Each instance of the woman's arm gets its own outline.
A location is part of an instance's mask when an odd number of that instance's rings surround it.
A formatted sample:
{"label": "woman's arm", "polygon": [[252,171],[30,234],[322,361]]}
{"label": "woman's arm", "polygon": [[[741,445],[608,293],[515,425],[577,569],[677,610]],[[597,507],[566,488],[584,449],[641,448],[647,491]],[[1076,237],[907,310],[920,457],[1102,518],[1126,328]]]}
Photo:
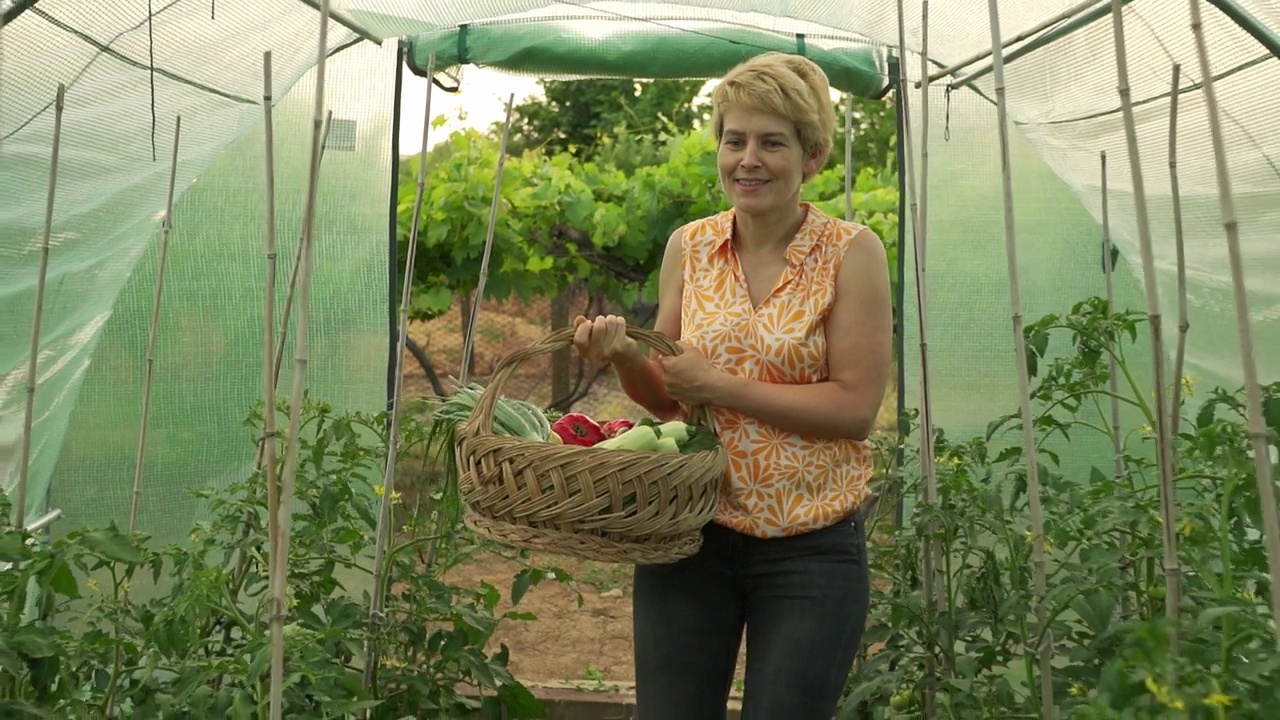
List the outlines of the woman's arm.
{"label": "woman's arm", "polygon": [[[645,356],[639,344],[632,340],[618,343],[620,350],[610,358],[623,391],[635,402],[650,412],[659,420],[665,421],[679,416],[683,409],[667,390],[662,370],[656,359],[661,355],[654,349],[650,358]],[[659,273],[659,290],[658,307],[654,330],[665,335],[673,341],[679,341],[681,326],[682,258],[683,228],[679,228],[668,239]],[[626,327],[622,318],[611,318],[607,320],[619,329]],[[600,325],[602,319],[597,319],[596,326]]]}
{"label": "woman's arm", "polygon": [[706,402],[745,414],[787,431],[812,437],[835,437],[864,440],[870,435],[883,400],[892,363],[893,318],[891,294],[885,249],[880,239],[869,229],[860,232],[847,251],[838,274],[835,297],[825,325],[829,376],[828,381],[804,385],[788,385],[746,379],[721,372],[710,374]]}

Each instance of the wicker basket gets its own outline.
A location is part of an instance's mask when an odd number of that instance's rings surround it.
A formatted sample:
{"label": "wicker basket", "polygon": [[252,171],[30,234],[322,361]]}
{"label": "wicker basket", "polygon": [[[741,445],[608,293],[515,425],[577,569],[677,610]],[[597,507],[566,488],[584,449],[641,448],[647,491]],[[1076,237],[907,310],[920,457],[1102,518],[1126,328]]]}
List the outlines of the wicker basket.
{"label": "wicker basket", "polygon": [[[455,437],[460,491],[466,503],[465,522],[471,528],[503,544],[604,562],[651,564],[671,562],[695,554],[701,546],[701,528],[712,518],[727,465],[727,454],[722,446],[691,454],[588,448],[496,435],[492,432],[493,413],[503,386],[518,365],[535,356],[569,346],[575,329],[566,327],[503,359],[467,421],[457,429]],[[680,350],[664,335],[640,328],[627,328],[627,334],[669,356]],[[688,422],[714,431],[712,416],[703,405],[692,408]]]}

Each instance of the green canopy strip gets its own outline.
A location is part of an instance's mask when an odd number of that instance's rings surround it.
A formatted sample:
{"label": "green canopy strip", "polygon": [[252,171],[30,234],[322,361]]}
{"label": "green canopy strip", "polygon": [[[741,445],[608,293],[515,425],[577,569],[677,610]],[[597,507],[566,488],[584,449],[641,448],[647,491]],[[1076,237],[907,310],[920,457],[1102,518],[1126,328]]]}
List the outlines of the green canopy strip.
{"label": "green canopy strip", "polygon": [[419,34],[403,40],[408,66],[416,75],[425,76],[429,57],[435,53],[437,72],[465,63],[515,72],[552,76],[681,79],[719,77],[743,60],[771,50],[804,55],[819,65],[827,74],[833,89],[864,97],[878,97],[888,82],[872,48],[827,49],[815,46],[802,35],[786,35],[739,28],[719,28],[714,33],[670,28],[633,30],[601,37],[581,34],[564,27],[551,27],[543,23],[529,22],[463,26]]}

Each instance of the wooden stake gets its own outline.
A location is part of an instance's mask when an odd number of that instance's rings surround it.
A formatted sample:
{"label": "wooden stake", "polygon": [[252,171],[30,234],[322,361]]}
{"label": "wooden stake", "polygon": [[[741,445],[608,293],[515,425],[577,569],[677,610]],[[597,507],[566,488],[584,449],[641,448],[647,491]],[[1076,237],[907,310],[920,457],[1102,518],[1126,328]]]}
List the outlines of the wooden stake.
{"label": "wooden stake", "polygon": [[[1119,393],[1118,368],[1115,356],[1110,355],[1109,360],[1109,379],[1111,426],[1114,460],[1114,479],[1118,486],[1127,471],[1124,455],[1124,446],[1121,424]],[[1113,248],[1109,220],[1109,194],[1108,187],[1107,154],[1103,150],[1100,154],[1101,168],[1101,194],[1103,249],[1107,307],[1109,313],[1114,313],[1113,264]],[[1125,555],[1128,544],[1128,536],[1121,536],[1118,541],[1122,557],[1120,569],[1122,574],[1127,573],[1128,561]],[[1128,594],[1120,594],[1121,613],[1128,614]]]}
{"label": "wooden stake", "polygon": [[[929,391],[926,320],[927,312],[927,299],[923,247],[925,229],[920,204],[921,189],[916,183],[911,135],[909,88],[905,60],[907,54],[904,0],[897,0],[899,46],[899,91],[896,99],[901,103],[904,133],[902,140],[904,156],[901,161],[907,176],[906,183],[909,196],[909,209],[915,257],[914,269],[920,337],[921,369],[920,455],[921,471],[924,477],[924,502],[927,507],[934,507],[938,495],[933,440],[932,410]],[[926,606],[937,608],[942,601],[937,575],[940,569],[938,559],[940,548],[935,547],[937,538],[931,531],[924,538],[922,583]],[[931,682],[925,684],[923,692],[925,719],[930,720],[936,716],[936,686]],[[932,652],[925,652],[926,675],[932,676],[937,670]],[[945,639],[945,631],[939,626],[939,634]],[[927,133],[927,114],[922,132]]]}
{"label": "wooden stake", "polygon": [[[399,425],[401,396],[403,389],[403,358],[407,347],[408,316],[414,279],[419,238],[419,225],[425,196],[426,172],[430,128],[433,83],[427,82],[423,129],[410,233],[407,245],[406,260],[399,313],[399,330],[395,360],[395,382],[390,414],[387,455],[384,470],[384,480],[377,525],[369,620],[369,633],[366,639],[363,685],[366,694],[372,698],[381,655],[373,631],[382,622],[387,590],[385,586],[385,555],[393,533],[391,526],[391,500],[395,487],[396,463],[400,446]],[[425,77],[434,78],[436,57],[434,52],[429,57]]]}
{"label": "wooden stake", "polygon": [[[922,452],[927,452],[926,479],[926,501],[936,509],[940,502],[935,458],[927,328],[928,290],[927,274],[929,170],[930,106],[928,71],[929,67],[929,0],[922,0],[921,41],[921,93],[920,184],[917,190],[919,201],[918,219],[919,228],[915,236],[915,266],[920,340],[921,386],[922,406],[926,407],[929,421],[927,443],[922,445]],[[940,527],[935,524],[931,530],[933,537],[932,548],[936,606],[940,615],[948,614],[949,602],[947,595],[942,589],[947,586],[944,557],[944,543],[939,535]],[[954,673],[949,652],[943,654],[944,676],[949,677]],[[938,630],[944,647],[950,647],[951,640],[944,624],[938,623]]]}
{"label": "wooden stake", "polygon": [[[268,537],[273,546],[268,552],[269,561],[268,576],[273,577],[278,556],[274,549],[275,539],[279,537],[279,484],[276,471],[277,439],[276,404],[275,400],[278,377],[276,355],[273,346],[275,327],[275,302],[277,263],[277,252],[275,231],[276,215],[273,109],[273,71],[271,50],[263,53],[263,94],[265,177],[264,251],[266,263],[264,287],[262,398],[264,402],[264,430],[259,452],[259,465],[264,472],[268,507]],[[240,560],[247,561],[247,554],[242,551]]]}
{"label": "wooden stake", "polygon": [[500,203],[502,178],[514,103],[514,92],[509,97],[506,110],[506,115],[497,163],[495,182],[488,222],[486,240],[478,284],[469,314],[467,331],[464,338],[463,361],[460,377],[460,383],[465,384],[468,380],[473,343],[485,287],[487,281],[490,258],[495,235],[497,216]]}
{"label": "wooden stake", "polygon": [[[289,322],[296,289],[303,245],[300,231],[299,238],[280,322],[277,344],[273,359],[270,400],[274,403],[274,396],[278,388]],[[237,597],[248,568],[249,555],[242,547],[230,577],[231,595]],[[259,438],[255,457],[255,471],[264,470],[268,428],[264,425],[264,435]],[[242,526],[242,538],[247,538],[257,517],[253,510],[246,510]],[[274,300],[274,282],[276,275],[278,254],[273,253],[268,268],[271,279],[270,297]],[[331,127],[332,111],[329,111],[321,144],[321,162],[324,157],[324,151]],[[278,444],[278,431],[275,418],[272,414],[270,431]],[[272,474],[276,474],[274,455],[277,448],[273,447],[273,464],[270,470]],[[266,325],[268,333],[273,331],[274,319]],[[229,643],[232,626],[228,626],[225,634]],[[275,201],[271,199],[271,213],[275,212]],[[272,538],[269,519],[268,524],[268,539]],[[274,562],[273,555],[269,552],[269,564]],[[276,411],[273,403],[270,407],[271,412]],[[274,221],[272,242],[274,248]],[[268,152],[274,153],[269,147]],[[268,503],[270,512],[270,497]]]}
{"label": "wooden stake", "polygon": [[[300,233],[296,252],[282,312],[274,361],[274,377],[273,382],[277,389],[287,337],[287,332],[294,304],[298,283],[298,277],[302,261],[302,255],[304,251],[303,239]],[[318,166],[323,160],[332,123],[332,110],[326,116],[323,135],[320,145]]]}
{"label": "wooden stake", "polygon": [[1169,431],[1169,415],[1166,411],[1167,398],[1164,381],[1165,375],[1162,321],[1146,199],[1140,162],[1138,142],[1129,85],[1121,0],[1111,0],[1119,92],[1127,141],[1143,270],[1154,364],[1155,410],[1164,546],[1164,568],[1166,579],[1166,618],[1177,621],[1181,596],[1172,462]]}
{"label": "wooden stake", "polygon": [[1045,603],[1047,588],[1044,527],[1038,459],[1031,402],[1018,264],[1007,106],[1003,53],[999,20],[998,0],[988,0],[993,72],[997,105],[999,144],[1001,164],[1005,236],[1015,350],[1023,433],[1023,447],[1032,534],[1032,555],[1035,589],[1035,606],[1042,639],[1037,651],[1039,660],[1041,719],[1054,718],[1055,708],[1052,670],[1052,635],[1047,626],[1048,621]]}
{"label": "wooden stake", "polygon": [[1177,263],[1179,329],[1172,382],[1171,420],[1170,435],[1174,443],[1173,454],[1176,459],[1176,441],[1179,432],[1182,402],[1182,380],[1184,369],[1186,341],[1189,328],[1184,240],[1179,180],[1177,170],[1177,130],[1180,65],[1175,62],[1172,69],[1172,89],[1170,98],[1169,163]]}
{"label": "wooden stake", "polygon": [[43,236],[40,247],[40,259],[37,282],[36,296],[26,381],[26,397],[21,457],[17,489],[15,526],[24,529],[31,456],[34,410],[41,329],[55,201],[62,126],[65,103],[65,85],[60,82],[56,90],[54,128]]}
{"label": "wooden stake", "polygon": [[136,452],[129,521],[129,533],[136,532],[149,419],[153,379],[155,355],[164,280],[166,270],[169,240],[172,228],[172,218],[181,127],[181,117],[177,116],[175,126],[171,166],[168,188],[165,214],[161,232],[156,283],[154,292],[146,358],[140,428]]}
{"label": "wooden stake", "polygon": [[1262,414],[1261,397],[1255,361],[1246,287],[1239,240],[1239,225],[1234,203],[1214,79],[1210,66],[1198,0],[1189,0],[1192,30],[1195,37],[1206,105],[1214,150],[1222,219],[1228,248],[1236,309],[1244,382],[1247,398],[1247,418],[1254,456],[1256,478],[1263,517],[1263,526],[1269,564],[1273,629],[1277,634],[1277,647],[1280,648],[1280,593],[1275,590],[1280,587],[1280,520],[1273,481],[1267,430]]}
{"label": "wooden stake", "polygon": [[283,710],[283,675],[284,657],[283,626],[287,608],[285,600],[288,571],[288,555],[292,496],[297,474],[301,417],[306,378],[309,307],[312,279],[314,228],[322,131],[324,122],[324,91],[330,0],[319,0],[321,5],[315,92],[308,193],[303,219],[303,229],[298,276],[298,301],[295,346],[295,362],[285,461],[278,508],[278,537],[272,539],[271,552],[278,558],[271,569],[270,580],[272,595],[272,633],[270,718],[280,720]]}

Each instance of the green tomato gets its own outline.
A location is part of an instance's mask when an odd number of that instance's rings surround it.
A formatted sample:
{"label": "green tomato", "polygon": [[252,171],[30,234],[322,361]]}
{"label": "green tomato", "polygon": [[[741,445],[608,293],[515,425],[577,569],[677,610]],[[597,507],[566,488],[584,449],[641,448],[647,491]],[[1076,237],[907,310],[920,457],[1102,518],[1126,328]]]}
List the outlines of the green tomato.
{"label": "green tomato", "polygon": [[911,689],[902,689],[894,694],[890,700],[890,707],[896,711],[903,711],[909,709],[913,704],[914,700],[914,696]]}

